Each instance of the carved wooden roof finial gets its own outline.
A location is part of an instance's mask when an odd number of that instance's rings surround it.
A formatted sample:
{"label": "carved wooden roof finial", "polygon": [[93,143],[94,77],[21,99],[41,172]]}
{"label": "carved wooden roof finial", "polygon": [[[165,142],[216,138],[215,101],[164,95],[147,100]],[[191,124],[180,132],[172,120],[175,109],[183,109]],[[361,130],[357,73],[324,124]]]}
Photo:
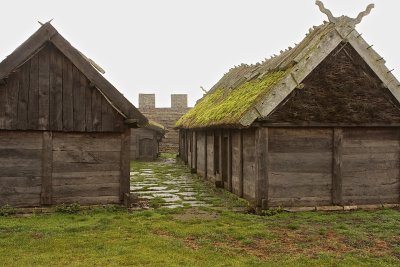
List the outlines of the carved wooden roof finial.
{"label": "carved wooden roof finial", "polygon": [[332,13],[329,9],[325,8],[325,7],[322,1],[317,0],[316,3],[317,6],[319,7],[320,11],[326,15],[327,15],[329,21],[333,23],[337,22],[336,21],[336,17],[334,17]]}
{"label": "carved wooden roof finial", "polygon": [[340,17],[334,17],[331,11],[325,7],[322,1],[318,0],[316,0],[316,4],[319,8],[321,12],[327,15],[329,22],[334,23],[342,24],[344,22],[354,27],[361,22],[364,17],[368,15],[375,6],[376,5],[372,4],[368,5],[365,11],[359,13],[359,14],[356,19],[344,16]]}

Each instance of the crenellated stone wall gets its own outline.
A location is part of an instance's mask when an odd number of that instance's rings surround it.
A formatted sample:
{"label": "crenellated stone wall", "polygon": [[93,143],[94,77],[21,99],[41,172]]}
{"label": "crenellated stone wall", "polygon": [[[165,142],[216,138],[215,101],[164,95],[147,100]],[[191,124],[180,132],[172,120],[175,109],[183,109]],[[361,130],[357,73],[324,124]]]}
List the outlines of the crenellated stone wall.
{"label": "crenellated stone wall", "polygon": [[139,109],[141,113],[151,120],[155,121],[163,125],[168,131],[160,144],[160,152],[178,153],[179,143],[179,135],[178,131],[173,129],[177,120],[187,112],[190,110],[187,103],[187,94],[171,94],[171,107],[167,107],[159,108],[155,107],[155,94],[139,94]]}

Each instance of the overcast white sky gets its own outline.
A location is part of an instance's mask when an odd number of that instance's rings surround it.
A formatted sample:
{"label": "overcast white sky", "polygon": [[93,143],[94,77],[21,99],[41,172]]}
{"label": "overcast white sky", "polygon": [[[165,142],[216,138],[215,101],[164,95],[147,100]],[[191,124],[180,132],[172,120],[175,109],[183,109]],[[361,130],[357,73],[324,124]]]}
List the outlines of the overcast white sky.
{"label": "overcast white sky", "polygon": [[[62,1],[48,0],[10,0],[2,1],[0,47],[0,60],[2,60],[39,28],[38,20],[45,22],[54,17],[53,25],[72,45],[94,60],[106,70],[106,78],[118,88],[133,104],[137,105],[139,93],[156,93],[156,106],[161,107],[170,106],[170,93],[185,93],[189,95],[189,104],[194,105],[195,101],[202,96],[201,86],[208,90],[232,67],[241,63],[254,63],[302,40],[305,34],[312,25],[318,25],[328,18],[318,10],[314,0],[146,0],[139,1],[131,0],[66,0]],[[335,16],[346,15],[355,17],[371,2],[376,4],[375,10],[356,28],[387,62],[387,67],[395,69],[394,73],[399,79],[400,73],[400,53],[399,22],[400,0],[324,0],[325,6],[329,8]]]}

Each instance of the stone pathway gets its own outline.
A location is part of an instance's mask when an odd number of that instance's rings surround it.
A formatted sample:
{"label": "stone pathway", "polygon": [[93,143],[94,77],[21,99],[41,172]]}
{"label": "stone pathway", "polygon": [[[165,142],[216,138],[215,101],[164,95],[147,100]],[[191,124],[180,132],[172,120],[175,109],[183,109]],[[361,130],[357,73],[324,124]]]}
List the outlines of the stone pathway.
{"label": "stone pathway", "polygon": [[131,172],[131,193],[138,197],[140,203],[146,203],[148,207],[155,208],[163,207],[168,208],[210,206],[218,206],[220,201],[217,197],[213,196],[212,189],[203,182],[199,177],[188,172],[187,168],[181,164],[177,164],[175,158],[164,158],[154,162],[135,162]]}

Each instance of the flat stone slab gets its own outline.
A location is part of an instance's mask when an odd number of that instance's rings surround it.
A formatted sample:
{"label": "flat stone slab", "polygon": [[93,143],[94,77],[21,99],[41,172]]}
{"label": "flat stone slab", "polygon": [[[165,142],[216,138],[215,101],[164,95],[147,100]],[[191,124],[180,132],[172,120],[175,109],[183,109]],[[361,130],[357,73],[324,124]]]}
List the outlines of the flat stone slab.
{"label": "flat stone slab", "polygon": [[180,192],[176,194],[179,194],[177,195],[186,196],[195,196],[199,194],[195,192]]}
{"label": "flat stone slab", "polygon": [[154,191],[160,191],[167,190],[167,187],[159,186],[152,186],[154,187],[150,187],[145,190]]}

